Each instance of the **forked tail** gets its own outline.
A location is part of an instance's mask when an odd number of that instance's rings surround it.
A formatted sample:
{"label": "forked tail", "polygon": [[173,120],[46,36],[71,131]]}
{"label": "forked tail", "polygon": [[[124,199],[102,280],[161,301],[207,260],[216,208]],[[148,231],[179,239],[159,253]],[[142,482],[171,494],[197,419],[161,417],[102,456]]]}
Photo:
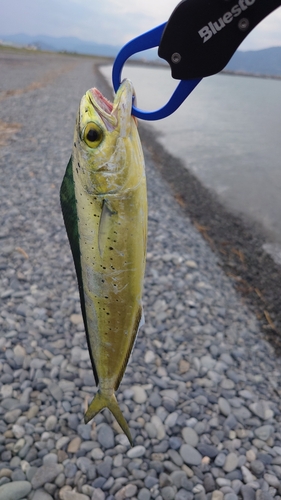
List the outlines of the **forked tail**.
{"label": "forked tail", "polygon": [[119,407],[114,393],[110,394],[111,395],[104,394],[98,391],[87,410],[85,414],[84,419],[85,423],[87,423],[96,415],[103,409],[107,407],[115,417],[118,423],[128,438],[133,447],[133,442],[129,427]]}

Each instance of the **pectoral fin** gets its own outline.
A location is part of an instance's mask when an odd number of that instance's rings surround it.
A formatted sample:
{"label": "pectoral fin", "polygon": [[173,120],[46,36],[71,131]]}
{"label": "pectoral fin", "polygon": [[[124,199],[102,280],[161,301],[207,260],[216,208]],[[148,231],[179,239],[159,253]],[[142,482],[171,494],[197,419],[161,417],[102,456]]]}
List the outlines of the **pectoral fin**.
{"label": "pectoral fin", "polygon": [[[80,253],[79,237],[77,213],[76,201],[72,165],[72,157],[67,166],[61,187],[60,194],[61,207],[64,221],[73,257],[74,261],[78,284],[83,319],[86,333],[87,341],[89,337],[88,332],[83,286]],[[92,365],[96,383],[98,386],[98,377],[91,351],[90,346],[88,346]]]}

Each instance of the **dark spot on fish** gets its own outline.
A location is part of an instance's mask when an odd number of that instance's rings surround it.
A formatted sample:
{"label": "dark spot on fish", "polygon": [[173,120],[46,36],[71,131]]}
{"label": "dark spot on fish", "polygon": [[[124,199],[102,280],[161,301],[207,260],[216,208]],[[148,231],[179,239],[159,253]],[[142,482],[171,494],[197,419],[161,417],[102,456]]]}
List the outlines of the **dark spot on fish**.
{"label": "dark spot on fish", "polygon": [[108,296],[104,296],[105,299],[108,299]]}
{"label": "dark spot on fish", "polygon": [[104,281],[106,280],[101,280],[102,283],[106,282]]}
{"label": "dark spot on fish", "polygon": [[109,247],[109,250],[113,250],[113,247]]}
{"label": "dark spot on fish", "polygon": [[74,142],[74,147],[76,147],[76,142]]}
{"label": "dark spot on fish", "polygon": [[106,267],[103,267],[104,270],[106,270]]}

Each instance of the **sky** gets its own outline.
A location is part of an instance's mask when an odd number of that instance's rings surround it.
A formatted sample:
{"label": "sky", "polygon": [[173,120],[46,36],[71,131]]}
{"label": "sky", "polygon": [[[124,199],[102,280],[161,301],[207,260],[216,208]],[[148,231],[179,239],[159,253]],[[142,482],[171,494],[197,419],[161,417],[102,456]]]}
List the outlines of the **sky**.
{"label": "sky", "polygon": [[[0,36],[5,35],[23,33],[33,35],[41,34],[59,37],[64,36],[75,36],[83,40],[119,46],[142,33],[168,20],[171,13],[180,0],[0,0]],[[281,46],[281,8],[279,7],[256,27],[239,48],[243,50],[253,50],[275,46]]]}

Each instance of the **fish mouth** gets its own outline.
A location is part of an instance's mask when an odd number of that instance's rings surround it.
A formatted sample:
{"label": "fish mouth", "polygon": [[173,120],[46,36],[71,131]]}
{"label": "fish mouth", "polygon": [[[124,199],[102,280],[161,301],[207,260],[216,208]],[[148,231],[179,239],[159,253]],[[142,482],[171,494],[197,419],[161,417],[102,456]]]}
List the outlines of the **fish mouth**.
{"label": "fish mouth", "polygon": [[132,84],[129,80],[125,79],[121,84],[115,96],[113,103],[108,100],[98,89],[94,88],[90,89],[86,94],[87,97],[104,123],[108,131],[113,131],[118,125],[118,121],[121,128],[126,128],[128,122],[131,115],[131,111],[134,92]]}
{"label": "fish mouth", "polygon": [[113,103],[112,103],[96,88],[91,88],[90,91],[94,98],[95,103],[98,104],[99,108],[100,108],[106,112],[106,113],[111,114],[113,109]]}
{"label": "fish mouth", "polygon": [[103,122],[106,128],[109,132],[113,131],[117,125],[117,120],[113,112],[113,103],[108,100],[97,88],[92,88],[86,92],[86,96]]}

